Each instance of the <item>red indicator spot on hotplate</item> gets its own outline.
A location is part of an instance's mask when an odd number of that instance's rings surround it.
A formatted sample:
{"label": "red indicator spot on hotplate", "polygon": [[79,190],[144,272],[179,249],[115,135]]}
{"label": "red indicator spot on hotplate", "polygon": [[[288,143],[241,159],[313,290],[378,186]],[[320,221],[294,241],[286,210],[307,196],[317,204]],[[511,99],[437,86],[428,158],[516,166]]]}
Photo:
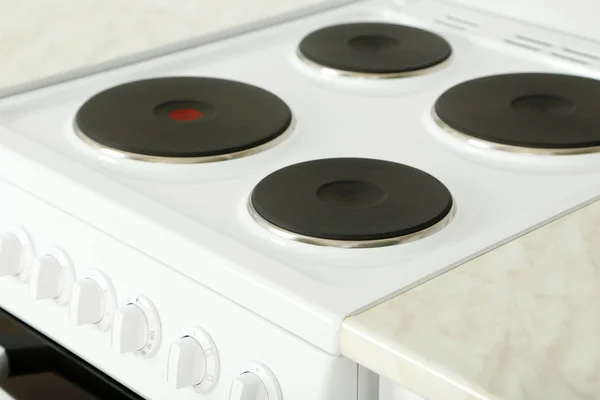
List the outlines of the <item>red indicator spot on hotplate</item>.
{"label": "red indicator spot on hotplate", "polygon": [[202,113],[196,109],[190,108],[183,108],[177,109],[169,112],[169,117],[174,120],[179,121],[192,121],[200,119],[202,117]]}

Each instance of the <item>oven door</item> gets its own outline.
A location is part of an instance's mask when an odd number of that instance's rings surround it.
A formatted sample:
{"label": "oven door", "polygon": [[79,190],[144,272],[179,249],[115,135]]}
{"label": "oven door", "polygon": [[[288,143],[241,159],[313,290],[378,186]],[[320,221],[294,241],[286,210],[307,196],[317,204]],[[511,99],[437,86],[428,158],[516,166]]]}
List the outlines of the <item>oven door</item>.
{"label": "oven door", "polygon": [[142,400],[142,398],[118,383],[91,365],[49,339],[4,310],[0,308],[0,400],[59,400],[63,399],[92,400]]}

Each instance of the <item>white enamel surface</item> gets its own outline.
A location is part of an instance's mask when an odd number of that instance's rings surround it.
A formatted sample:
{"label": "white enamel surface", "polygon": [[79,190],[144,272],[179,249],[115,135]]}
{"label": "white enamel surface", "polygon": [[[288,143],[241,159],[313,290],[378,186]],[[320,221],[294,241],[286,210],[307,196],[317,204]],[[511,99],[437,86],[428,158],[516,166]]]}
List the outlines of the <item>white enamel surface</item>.
{"label": "white enamel surface", "polygon": [[455,3],[507,16],[516,19],[526,21],[535,25],[545,26],[578,35],[600,40],[597,17],[600,13],[600,3],[592,0],[571,0],[567,2],[559,0],[451,0]]}
{"label": "white enamel surface", "polygon": [[[36,246],[41,249],[60,248],[69,255],[78,280],[93,275],[89,271],[102,271],[112,282],[120,305],[136,300],[132,293],[140,293],[152,302],[160,319],[163,340],[168,339],[152,357],[142,357],[131,354],[121,355],[111,349],[111,332],[98,329],[93,325],[75,327],[69,321],[67,307],[62,307],[52,301],[35,302],[30,298],[28,286],[9,276],[0,278],[0,303],[3,308],[110,376],[149,400],[192,400],[200,398],[204,400],[227,400],[232,379],[239,373],[239,366],[250,360],[257,360],[267,365],[276,375],[286,400],[348,400],[356,397],[356,364],[344,357],[329,354],[206,287],[118,240],[57,209],[0,179],[0,233],[18,224],[26,226]],[[218,351],[220,373],[213,389],[208,393],[200,394],[192,388],[173,389],[166,381],[170,341],[185,335],[191,335],[198,324],[213,338]],[[298,370],[303,370],[302,379],[298,379]],[[133,265],[138,268],[126,268]]]}
{"label": "white enamel surface", "polygon": [[403,387],[388,379],[382,376],[381,375],[379,382],[379,400],[424,400],[423,398],[409,391]]}
{"label": "white enamel surface", "polygon": [[[1,169],[5,178],[23,185],[26,189],[186,275],[332,353],[339,352],[338,331],[342,318],[428,279],[575,208],[593,201],[600,193],[600,173],[592,169],[587,174],[566,170],[561,174],[538,174],[526,168],[518,171],[473,162],[437,140],[421,119],[442,91],[461,81],[488,74],[521,71],[554,71],[598,76],[598,71],[503,43],[501,35],[513,36],[516,30],[536,37],[547,36],[593,49],[591,44],[469,11],[467,16],[488,21],[485,26],[471,32],[438,25],[427,12],[462,13],[460,9],[417,1],[402,9],[365,4],[340,9],[204,47],[3,101],[1,123],[13,132],[2,132],[0,154],[13,167]],[[96,92],[119,83],[146,77],[165,75],[203,75],[223,77],[249,82],[274,92],[289,104],[297,119],[297,129],[288,139],[269,151],[243,159],[197,166],[199,178],[191,182],[177,183],[182,172],[168,166],[172,179],[150,175],[143,169],[124,165],[119,173],[103,159],[93,159],[70,143],[72,117],[80,104]],[[433,236],[411,243],[379,249],[341,250],[280,241],[257,227],[248,217],[244,207],[252,187],[268,173],[289,164],[309,159],[340,156],[376,157],[405,163],[429,172],[450,187],[458,210],[451,224]],[[410,23],[442,34],[452,45],[455,53],[447,68],[453,68],[453,74],[434,73],[426,78],[431,82],[421,91],[381,97],[325,88],[290,64],[288,55],[303,35],[322,25],[364,19]]]}

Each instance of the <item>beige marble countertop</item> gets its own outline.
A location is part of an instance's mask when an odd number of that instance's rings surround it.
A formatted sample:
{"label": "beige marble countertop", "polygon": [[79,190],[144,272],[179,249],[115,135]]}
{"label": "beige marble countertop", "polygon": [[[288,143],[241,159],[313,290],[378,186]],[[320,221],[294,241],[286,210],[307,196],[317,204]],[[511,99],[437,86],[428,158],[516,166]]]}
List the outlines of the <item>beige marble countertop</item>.
{"label": "beige marble countertop", "polygon": [[352,359],[398,383],[427,400],[464,400],[468,399],[515,400],[600,400],[600,202],[596,202],[511,242],[344,322],[342,334],[342,353]]}
{"label": "beige marble countertop", "polygon": [[227,29],[328,2],[324,0],[162,0],[0,0],[0,88],[5,88],[133,56],[142,53],[158,51]]}

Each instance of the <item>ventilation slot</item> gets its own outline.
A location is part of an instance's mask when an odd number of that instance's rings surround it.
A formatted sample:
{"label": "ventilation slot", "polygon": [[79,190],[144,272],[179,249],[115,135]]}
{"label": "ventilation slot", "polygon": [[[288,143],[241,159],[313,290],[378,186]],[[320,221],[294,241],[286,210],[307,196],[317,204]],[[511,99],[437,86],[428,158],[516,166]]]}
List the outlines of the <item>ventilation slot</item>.
{"label": "ventilation slot", "polygon": [[600,61],[600,54],[597,54],[567,47],[563,47],[559,45],[543,40],[534,37],[518,34],[506,39],[503,42],[529,50],[537,52],[543,52],[564,61],[567,61],[581,65],[588,65]]}
{"label": "ventilation slot", "polygon": [[461,18],[450,15],[446,15],[446,19],[455,23],[471,27],[478,27],[481,25],[478,23],[474,22]]}
{"label": "ventilation slot", "polygon": [[590,64],[590,60],[585,60],[577,57],[562,53],[554,52],[550,53],[555,57],[572,62],[582,65],[588,65]]}
{"label": "ventilation slot", "polygon": [[511,39],[505,39],[505,42],[509,44],[523,48],[530,50],[536,51],[538,52],[544,50],[539,46],[537,46],[531,43],[525,43],[517,40]]}
{"label": "ventilation slot", "polygon": [[476,28],[480,26],[480,24],[469,20],[451,15],[446,15],[442,18],[434,20],[437,23],[445,26],[463,31],[472,28]]}
{"label": "ventilation slot", "polygon": [[515,38],[519,41],[523,43],[528,43],[531,45],[535,46],[548,47],[552,47],[552,44],[544,41],[526,36],[520,35],[516,35]]}
{"label": "ventilation slot", "polygon": [[600,56],[593,54],[569,48],[562,48],[563,52],[567,54],[572,55],[573,57],[585,59],[592,61],[598,61],[600,60]]}

